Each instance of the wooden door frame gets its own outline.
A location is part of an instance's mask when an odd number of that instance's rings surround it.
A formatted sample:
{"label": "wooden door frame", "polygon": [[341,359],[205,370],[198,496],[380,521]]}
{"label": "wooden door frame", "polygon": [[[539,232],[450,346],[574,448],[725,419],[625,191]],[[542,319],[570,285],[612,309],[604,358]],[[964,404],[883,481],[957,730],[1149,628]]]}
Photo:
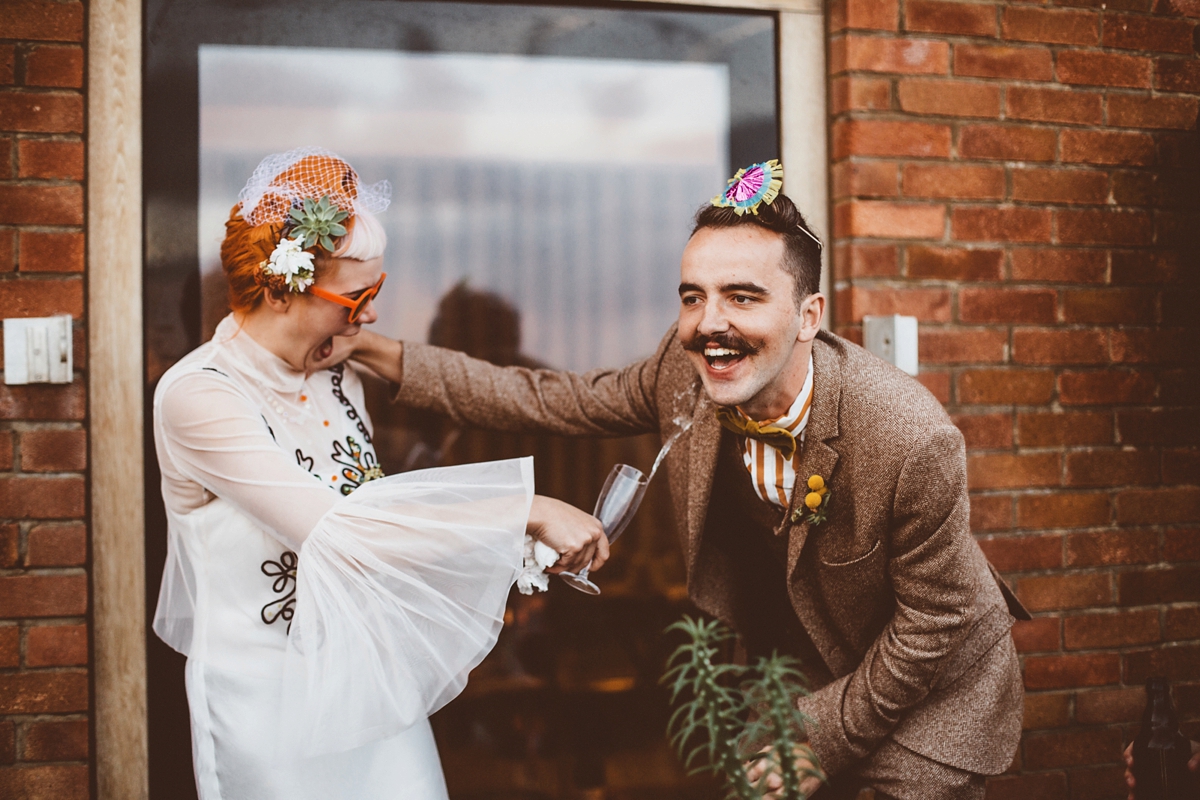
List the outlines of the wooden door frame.
{"label": "wooden door frame", "polygon": [[[149,794],[145,631],[143,402],[144,388],[142,305],[142,0],[93,0],[88,8],[87,155],[87,312],[92,556],[91,580],[96,787],[100,800],[147,800]],[[654,0],[682,5],[776,12],[778,20],[781,155],[787,170],[786,190],[825,241],[830,236],[827,144],[825,19],[822,0]],[[822,290],[829,296],[829,248],[825,248]],[[621,0],[630,5],[644,5],[644,0]]]}

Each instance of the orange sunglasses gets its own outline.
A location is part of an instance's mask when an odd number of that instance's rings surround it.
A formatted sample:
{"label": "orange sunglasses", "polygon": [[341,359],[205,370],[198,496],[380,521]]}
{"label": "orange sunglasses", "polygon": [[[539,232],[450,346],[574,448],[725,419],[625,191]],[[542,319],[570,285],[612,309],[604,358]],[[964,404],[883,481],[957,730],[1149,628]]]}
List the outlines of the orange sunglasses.
{"label": "orange sunglasses", "polygon": [[315,296],[348,308],[350,309],[348,320],[350,324],[356,323],[366,306],[378,293],[387,275],[383,272],[376,284],[364,290],[355,298],[338,295],[313,285],[308,287],[308,291]]}

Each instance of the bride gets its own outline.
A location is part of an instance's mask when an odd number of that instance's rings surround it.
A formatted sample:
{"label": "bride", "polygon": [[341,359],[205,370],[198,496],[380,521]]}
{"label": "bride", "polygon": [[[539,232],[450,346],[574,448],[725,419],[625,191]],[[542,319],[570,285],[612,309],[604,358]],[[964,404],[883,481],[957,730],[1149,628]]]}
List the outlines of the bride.
{"label": "bride", "polygon": [[324,149],[307,148],[269,157],[260,164],[230,215],[221,252],[233,312],[220,323],[213,339],[181,360],[161,380],[154,398],[154,432],[169,523],[169,548],[153,630],[188,659],[186,673],[196,781],[201,800],[447,798],[446,790],[427,716],[461,692],[469,672],[495,644],[510,586],[546,588],[544,570],[598,568],[607,556],[607,542],[595,518],[556,500],[534,495],[531,458],[483,463],[384,477],[375,453],[360,380],[351,364],[336,362],[332,337],[352,336],[377,317],[372,302],[381,285],[385,234],[372,214],[386,207],[391,189],[385,182],[365,186],[347,163]]}

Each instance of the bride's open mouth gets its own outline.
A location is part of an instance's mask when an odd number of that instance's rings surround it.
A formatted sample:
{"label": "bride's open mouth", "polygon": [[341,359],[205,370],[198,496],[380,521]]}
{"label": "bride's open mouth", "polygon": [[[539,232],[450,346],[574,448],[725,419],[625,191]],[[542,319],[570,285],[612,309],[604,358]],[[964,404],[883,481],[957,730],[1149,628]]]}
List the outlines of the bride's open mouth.
{"label": "bride's open mouth", "polygon": [[748,355],[741,350],[722,347],[706,346],[703,351],[704,357],[710,368],[719,371],[725,370],[742,361]]}
{"label": "bride's open mouth", "polygon": [[323,361],[331,356],[333,351],[333,340],[331,336],[317,348],[315,352],[316,359],[319,361]]}

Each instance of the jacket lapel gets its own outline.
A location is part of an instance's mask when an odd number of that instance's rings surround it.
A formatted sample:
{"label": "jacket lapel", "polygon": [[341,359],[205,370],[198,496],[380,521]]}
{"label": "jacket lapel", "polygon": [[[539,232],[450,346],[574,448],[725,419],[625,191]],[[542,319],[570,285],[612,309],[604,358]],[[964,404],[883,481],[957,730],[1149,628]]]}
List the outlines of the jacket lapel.
{"label": "jacket lapel", "polygon": [[716,405],[702,390],[694,410],[690,440],[687,489],[687,559],[688,575],[693,574],[701,544],[715,472],[722,427],[716,417]]}

